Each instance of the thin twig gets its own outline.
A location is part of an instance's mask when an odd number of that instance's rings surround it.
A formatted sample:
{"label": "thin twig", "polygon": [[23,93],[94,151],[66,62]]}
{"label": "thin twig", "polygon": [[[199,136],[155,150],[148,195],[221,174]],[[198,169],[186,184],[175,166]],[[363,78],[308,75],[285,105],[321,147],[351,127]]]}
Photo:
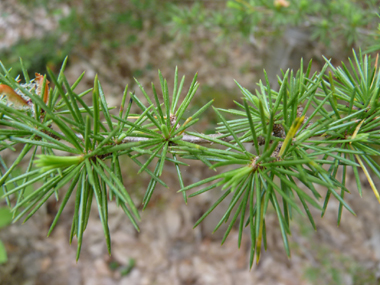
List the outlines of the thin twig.
{"label": "thin twig", "polygon": [[[184,134],[182,138],[182,141],[188,142],[196,144],[208,144],[213,142],[202,138],[190,135],[188,135]],[[227,137],[222,134],[213,134],[209,135],[205,135],[213,139],[217,138],[218,139],[226,142],[230,142],[234,140],[233,136],[227,136]],[[149,141],[150,139],[151,138],[141,137],[125,137],[122,141],[122,143],[136,142]],[[82,135],[80,134],[76,134],[77,137],[83,140],[84,139]]]}

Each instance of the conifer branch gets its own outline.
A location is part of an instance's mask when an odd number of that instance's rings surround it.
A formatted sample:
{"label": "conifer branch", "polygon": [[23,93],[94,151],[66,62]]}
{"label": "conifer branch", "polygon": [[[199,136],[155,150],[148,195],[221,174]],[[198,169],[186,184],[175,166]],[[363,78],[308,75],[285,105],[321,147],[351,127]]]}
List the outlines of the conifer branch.
{"label": "conifer branch", "polygon": [[[279,81],[279,91],[271,90],[268,79],[265,85],[260,81],[255,95],[237,83],[244,97],[242,103],[236,102],[237,109],[214,109],[220,121],[215,134],[208,135],[189,131],[189,127],[196,123],[203,112],[213,104],[213,99],[189,117],[183,117],[199,85],[195,76],[183,100],[179,104],[185,77],[179,82],[177,68],[174,77],[174,87],[170,95],[167,82],[159,71],[163,103],[159,99],[154,85],[152,84],[153,101],[138,81],[136,82],[147,102],[147,107],[133,92],[127,104],[127,87],[124,92],[118,116],[111,115],[100,81],[95,77],[94,88],[80,94],[74,93],[81,77],[71,86],[64,75],[65,61],[58,76],[49,71],[49,79],[56,86],[48,92],[49,82],[45,76],[38,75],[38,80],[21,84],[9,75],[4,66],[0,63],[0,83],[3,91],[0,106],[0,150],[12,149],[17,143],[24,146],[17,159],[8,168],[0,156],[0,185],[7,203],[12,206],[16,221],[24,216],[28,219],[53,195],[61,196],[60,190],[67,184],[69,188],[49,232],[51,232],[71,195],[75,201],[74,217],[70,239],[78,238],[77,259],[80,252],[85,228],[93,200],[96,201],[100,218],[106,238],[107,248],[111,251],[107,204],[114,199],[120,205],[134,227],[138,230],[139,212],[124,184],[119,157],[125,155],[139,167],[138,174],[145,171],[151,178],[142,201],[145,210],[158,184],[168,187],[161,177],[166,165],[174,164],[184,200],[221,187],[221,196],[195,224],[200,224],[224,199],[231,195],[229,205],[214,231],[226,222],[230,223],[223,239],[224,243],[235,223],[239,220],[239,246],[244,225],[250,227],[251,245],[251,267],[255,256],[259,262],[266,235],[265,219],[268,208],[272,206],[277,215],[286,253],[290,256],[288,237],[290,220],[294,212],[305,213],[314,228],[315,224],[310,212],[309,205],[325,214],[331,195],[340,203],[337,224],[341,221],[343,207],[355,214],[344,198],[351,185],[346,185],[345,174],[350,167],[353,171],[359,194],[363,195],[358,171],[363,170],[376,197],[380,197],[372,176],[380,177],[380,165],[372,158],[380,155],[380,136],[378,132],[380,113],[380,72],[369,56],[354,53],[351,72],[345,66],[335,67],[327,60],[321,71],[311,74],[311,62],[305,72],[302,63],[296,75],[288,70]],[[199,160],[211,169],[221,169],[217,174],[186,186],[180,169],[187,166],[186,159]],[[12,177],[12,171],[23,161],[29,161],[28,166],[22,175]],[[44,181],[30,194],[24,196],[26,186]],[[81,98],[92,91],[93,106],[88,106]],[[140,108],[141,114],[130,114],[132,102]],[[55,150],[64,151],[68,155],[56,156]],[[223,113],[234,115],[235,119],[227,120]],[[327,194],[318,192],[321,187],[327,188]],[[308,187],[308,192],[300,188],[300,183]],[[340,167],[344,174],[341,178],[337,173]],[[188,196],[186,191],[198,189]]]}

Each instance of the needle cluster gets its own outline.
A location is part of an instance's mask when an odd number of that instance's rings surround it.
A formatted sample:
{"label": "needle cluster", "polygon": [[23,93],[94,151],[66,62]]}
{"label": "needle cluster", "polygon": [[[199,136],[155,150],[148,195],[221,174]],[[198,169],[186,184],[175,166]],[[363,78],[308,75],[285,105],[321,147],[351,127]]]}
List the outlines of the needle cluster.
{"label": "needle cluster", "polygon": [[[138,173],[146,172],[151,178],[142,201],[143,209],[147,206],[157,185],[168,186],[161,178],[166,165],[175,165],[180,187],[179,191],[186,202],[188,198],[210,191],[220,191],[220,197],[194,225],[198,225],[229,195],[229,205],[216,227],[215,231],[224,223],[229,223],[222,244],[226,239],[234,225],[238,224],[240,246],[244,227],[248,227],[251,240],[250,266],[260,259],[261,250],[267,248],[265,219],[270,206],[275,210],[286,253],[290,257],[288,237],[291,233],[290,222],[294,214],[305,214],[315,229],[315,224],[309,206],[325,213],[329,200],[333,197],[339,201],[338,226],[344,208],[355,215],[344,197],[351,191],[345,181],[347,173],[352,168],[360,196],[362,191],[359,171],[363,171],[376,197],[380,201],[379,195],[371,176],[380,177],[380,166],[375,157],[379,156],[380,134],[377,126],[380,119],[380,74],[372,57],[354,53],[349,66],[334,67],[328,59],[321,71],[311,74],[311,61],[305,71],[302,60],[298,72],[287,70],[278,79],[280,87],[278,91],[271,89],[269,81],[259,82],[255,95],[237,83],[243,95],[242,101],[236,102],[236,109],[222,109],[213,107],[220,120],[214,136],[189,131],[189,127],[196,124],[203,112],[213,105],[213,99],[189,117],[184,116],[199,86],[196,74],[181,101],[184,85],[184,76],[180,81],[176,68],[173,90],[169,90],[167,82],[159,71],[160,87],[163,100],[159,98],[156,88],[153,84],[151,97],[136,80],[146,104],[137,95],[125,89],[118,114],[112,114],[99,80],[95,76],[93,88],[78,94],[75,90],[83,75],[70,86],[64,74],[67,58],[58,75],[48,70],[48,77],[55,86],[48,91],[49,80],[41,79],[41,88],[29,89],[12,77],[4,66],[0,64],[0,83],[30,99],[27,108],[15,108],[9,96],[0,103],[0,153],[8,149],[14,151],[17,145],[23,146],[18,156],[8,167],[0,155],[0,182],[6,202],[13,207],[14,222],[24,217],[26,222],[52,195],[61,200],[61,205],[48,233],[52,231],[69,199],[75,199],[70,241],[76,236],[78,241],[77,260],[79,255],[92,204],[96,202],[109,253],[112,252],[108,224],[108,202],[113,201],[121,207],[138,232],[139,211],[124,184],[119,157],[125,156],[140,167]],[[186,186],[181,173],[188,159],[201,161],[210,168],[217,170],[215,175]],[[27,162],[24,173],[14,177],[11,172],[22,162]],[[92,107],[85,103],[83,96],[92,93]],[[137,114],[131,113],[132,104],[136,104],[141,111]],[[29,194],[24,190],[30,185],[39,185]],[[23,68],[26,83],[30,82],[27,71]],[[235,119],[227,120],[224,114],[234,115]],[[61,191],[64,186],[69,189],[65,192]],[[190,189],[196,190],[188,195]]]}

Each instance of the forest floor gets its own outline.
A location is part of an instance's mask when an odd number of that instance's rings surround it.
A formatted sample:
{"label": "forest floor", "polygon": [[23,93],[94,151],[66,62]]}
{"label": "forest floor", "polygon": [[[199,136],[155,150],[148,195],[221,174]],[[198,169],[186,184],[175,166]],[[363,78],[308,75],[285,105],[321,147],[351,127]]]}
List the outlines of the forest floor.
{"label": "forest floor", "polygon": [[[220,188],[189,199],[187,206],[180,194],[176,193],[179,187],[174,166],[169,165],[164,171],[162,178],[170,188],[157,187],[148,208],[141,213],[140,232],[135,230],[122,211],[113,202],[109,202],[109,224],[112,242],[112,256],[108,255],[102,227],[94,204],[85,234],[79,261],[75,263],[76,241],[70,246],[69,239],[74,201],[69,202],[51,236],[45,237],[59,205],[53,198],[25,224],[18,222],[0,230],[0,237],[7,249],[9,261],[0,267],[0,285],[64,284],[87,285],[210,284],[226,285],[247,284],[380,284],[380,226],[378,221],[380,207],[363,174],[363,198],[359,196],[354,186],[351,193],[344,198],[357,214],[356,218],[344,209],[341,224],[337,227],[338,202],[331,199],[325,216],[321,219],[319,211],[311,210],[318,230],[313,230],[306,217],[295,214],[291,223],[292,234],[289,238],[292,255],[289,260],[286,255],[275,211],[270,208],[266,219],[268,251],[262,253],[260,263],[249,270],[249,229],[244,230],[241,249],[237,247],[238,231],[234,226],[224,246],[220,243],[228,224],[223,225],[215,234],[211,234],[229,203],[223,203],[197,228],[193,229],[194,223],[220,195]],[[138,79],[149,93],[151,80],[159,87],[157,69],[161,70],[171,86],[175,66],[179,67],[179,75],[186,74],[185,90],[190,83],[194,74],[198,71],[198,82],[202,85],[196,96],[192,111],[211,99],[215,99],[215,107],[233,108],[233,101],[242,97],[233,79],[253,92],[266,60],[261,57],[247,40],[224,42],[206,31],[199,31],[192,36],[192,43],[179,38],[163,43],[158,32],[155,36],[139,35],[139,47],[120,47],[113,52],[118,64],[109,67],[107,53],[100,47],[92,47],[91,55],[82,56],[84,50],[78,50],[71,58],[65,73],[71,83],[85,70],[83,89],[90,87],[95,74],[98,73],[110,106],[119,106],[124,85],[128,83],[141,95],[133,83],[129,70],[141,71]],[[138,169],[127,159],[122,162],[126,188],[131,192],[136,204],[140,204],[148,182],[146,174],[136,175]],[[182,168],[185,186],[215,173],[200,163],[192,161],[190,167]],[[17,26],[22,19],[11,11],[11,18],[0,20],[0,29],[16,23],[11,34],[17,39]],[[209,131],[214,127],[208,121],[215,121],[215,115],[210,111],[205,114],[196,131]],[[356,185],[353,173],[348,173],[347,186]],[[297,62],[288,61],[290,66],[297,66],[301,55],[296,54]],[[39,35],[33,33],[34,27],[24,33],[31,37]],[[17,154],[9,153],[4,156],[10,161]],[[318,58],[313,69],[319,69]],[[1,9],[10,9],[3,2]],[[324,195],[326,189],[318,189]]]}

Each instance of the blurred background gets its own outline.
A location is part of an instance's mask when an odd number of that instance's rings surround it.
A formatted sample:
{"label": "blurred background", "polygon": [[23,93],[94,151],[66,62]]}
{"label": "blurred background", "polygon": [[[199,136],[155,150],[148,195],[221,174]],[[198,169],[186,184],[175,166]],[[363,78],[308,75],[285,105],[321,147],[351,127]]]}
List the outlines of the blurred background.
{"label": "blurred background", "polygon": [[[273,89],[278,87],[276,76],[288,68],[298,70],[302,59],[305,66],[313,59],[312,70],[317,71],[324,65],[323,55],[337,65],[352,54],[352,48],[375,54],[380,46],[378,26],[380,1],[316,0],[235,1],[209,0],[200,1],[106,0],[0,0],[0,59],[14,76],[22,74],[19,62],[20,56],[33,79],[35,72],[46,74],[46,65],[57,73],[64,58],[70,56],[65,74],[71,84],[86,71],[78,92],[92,87],[95,74],[98,75],[110,106],[119,107],[125,86],[141,95],[134,81],[138,79],[149,95],[151,82],[159,84],[157,69],[168,79],[169,89],[173,88],[174,69],[178,65],[179,75],[186,75],[184,89],[188,88],[195,73],[201,86],[193,100],[190,114],[213,98],[215,107],[234,108],[234,100],[240,102],[241,96],[234,80],[253,93],[258,82],[264,78],[264,68]],[[9,257],[0,266],[0,284],[184,284],[380,284],[380,208],[363,174],[363,184],[368,188],[361,199],[354,186],[346,200],[358,216],[354,217],[345,210],[340,227],[336,226],[339,203],[331,201],[324,219],[319,218],[320,212],[313,212],[318,230],[314,231],[305,217],[295,216],[291,225],[293,235],[290,237],[292,256],[290,260],[286,257],[275,211],[270,209],[266,220],[268,249],[262,256],[260,263],[249,271],[249,236],[245,233],[241,248],[237,249],[237,229],[233,229],[224,245],[220,245],[226,226],[211,234],[228,204],[220,205],[199,227],[192,229],[195,222],[220,195],[218,189],[190,199],[186,206],[181,195],[176,193],[179,188],[174,165],[165,168],[162,178],[170,187],[166,189],[157,187],[148,207],[142,214],[141,232],[137,233],[124,215],[112,202],[109,206],[109,224],[112,242],[112,256],[108,256],[102,228],[96,210],[92,212],[84,238],[80,260],[75,262],[76,245],[70,246],[68,242],[74,202],[70,201],[51,236],[45,237],[60,204],[52,199],[25,224],[17,223],[9,226],[9,211],[0,200],[0,239]],[[126,187],[139,205],[149,180],[145,173],[137,177],[137,168],[126,158],[123,163]],[[190,167],[182,168],[185,186],[214,173],[202,164],[192,161]],[[194,128],[198,132],[213,133],[217,122],[215,114],[209,110]],[[17,153],[1,153],[3,159],[11,161]],[[348,175],[347,185],[355,185],[354,178]]]}

